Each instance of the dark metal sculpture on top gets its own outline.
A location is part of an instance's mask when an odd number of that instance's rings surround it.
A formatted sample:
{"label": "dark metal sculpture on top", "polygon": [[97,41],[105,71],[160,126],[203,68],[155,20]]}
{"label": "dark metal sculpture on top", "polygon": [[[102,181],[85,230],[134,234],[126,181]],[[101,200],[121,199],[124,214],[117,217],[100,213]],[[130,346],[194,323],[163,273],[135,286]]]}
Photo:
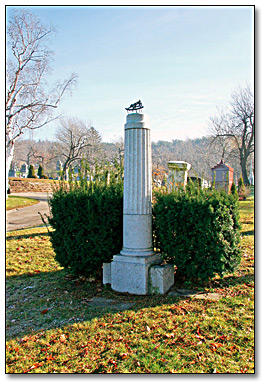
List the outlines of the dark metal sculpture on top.
{"label": "dark metal sculpture on top", "polygon": [[134,111],[138,112],[136,111],[143,109],[141,108],[145,108],[142,105],[141,100],[137,101],[136,103],[132,104],[127,108],[125,108],[128,112],[130,111]]}

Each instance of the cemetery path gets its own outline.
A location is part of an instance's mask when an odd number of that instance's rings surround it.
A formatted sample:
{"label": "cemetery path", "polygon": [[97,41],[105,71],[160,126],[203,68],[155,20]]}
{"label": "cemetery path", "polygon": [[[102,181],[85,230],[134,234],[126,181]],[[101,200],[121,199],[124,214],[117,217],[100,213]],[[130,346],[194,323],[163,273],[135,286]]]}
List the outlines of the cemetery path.
{"label": "cemetery path", "polygon": [[35,199],[39,201],[39,203],[34,205],[22,208],[11,210],[6,212],[6,230],[9,231],[25,228],[38,226],[43,225],[39,212],[43,215],[45,214],[49,215],[48,197],[48,193],[42,193],[29,192],[25,193],[14,193],[14,195],[19,196],[31,198]]}

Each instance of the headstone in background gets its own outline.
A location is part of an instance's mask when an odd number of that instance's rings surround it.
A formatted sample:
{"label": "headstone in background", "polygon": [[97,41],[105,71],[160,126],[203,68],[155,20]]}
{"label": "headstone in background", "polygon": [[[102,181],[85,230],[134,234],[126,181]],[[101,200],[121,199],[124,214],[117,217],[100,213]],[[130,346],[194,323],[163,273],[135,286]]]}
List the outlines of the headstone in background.
{"label": "headstone in background", "polygon": [[174,187],[176,184],[177,186],[182,184],[184,188],[185,187],[187,183],[188,172],[190,169],[191,165],[185,161],[169,161],[168,164],[169,172],[167,182],[169,187]]}
{"label": "headstone in background", "polygon": [[221,159],[220,163],[212,168],[211,167],[212,173],[212,183],[215,182],[215,188],[218,189],[225,189],[226,192],[230,191],[232,184],[234,180],[233,177],[234,169],[228,165],[224,163],[225,162]]}

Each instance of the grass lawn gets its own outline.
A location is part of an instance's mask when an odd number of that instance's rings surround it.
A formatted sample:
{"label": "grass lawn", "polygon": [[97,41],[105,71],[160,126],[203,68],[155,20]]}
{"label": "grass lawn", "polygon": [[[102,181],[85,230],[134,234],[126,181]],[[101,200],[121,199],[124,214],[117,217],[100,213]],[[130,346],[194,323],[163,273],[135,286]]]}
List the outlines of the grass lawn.
{"label": "grass lawn", "polygon": [[[136,296],[114,292],[111,288],[91,279],[77,278],[68,274],[55,260],[49,237],[45,228],[38,228],[11,232],[7,234],[7,281],[6,316],[7,320],[6,335],[6,373],[13,373],[143,373],[254,373],[254,226],[253,197],[240,203],[242,227],[241,247],[242,251],[242,261],[235,274],[229,274],[222,279],[217,278],[205,286],[205,291],[221,294],[220,300],[175,296]],[[134,304],[130,309],[125,311],[115,310],[111,307],[94,307],[90,303],[94,297],[101,297]]]}
{"label": "grass lawn", "polygon": [[14,209],[19,208],[30,206],[38,203],[39,201],[34,199],[18,196],[13,196],[9,195],[8,199],[6,201],[6,210],[10,210]]}

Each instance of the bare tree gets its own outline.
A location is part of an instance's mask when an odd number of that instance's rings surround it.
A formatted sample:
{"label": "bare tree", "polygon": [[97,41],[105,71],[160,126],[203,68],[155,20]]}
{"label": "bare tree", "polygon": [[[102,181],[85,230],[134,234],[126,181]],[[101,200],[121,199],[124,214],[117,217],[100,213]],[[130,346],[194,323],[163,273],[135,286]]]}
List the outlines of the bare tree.
{"label": "bare tree", "polygon": [[77,75],[73,74],[66,80],[57,82],[53,88],[49,88],[45,81],[46,76],[49,71],[53,53],[48,48],[48,39],[53,31],[53,27],[48,27],[43,25],[36,16],[32,14],[29,10],[20,9],[15,11],[7,26],[7,54],[6,95],[6,160],[7,178],[10,164],[13,158],[15,141],[22,135],[25,129],[32,130],[43,126],[56,118],[52,116],[53,109],[57,108],[65,92],[70,91],[77,79]]}
{"label": "bare tree", "polygon": [[110,162],[114,162],[116,160],[119,165],[121,166],[123,165],[124,153],[124,140],[122,136],[119,137],[113,141],[114,149],[114,153],[112,154]]}
{"label": "bare tree", "polygon": [[33,148],[34,152],[33,155],[36,161],[38,161],[43,167],[45,171],[46,169],[46,165],[51,161],[55,161],[58,156],[58,151],[56,148],[55,142],[45,141],[34,142]]}
{"label": "bare tree", "polygon": [[20,140],[16,142],[14,151],[13,162],[26,162],[28,166],[29,166],[35,162],[36,142],[31,140],[26,140],[20,141]]}
{"label": "bare tree", "polygon": [[101,136],[99,134],[97,130],[92,127],[87,125],[82,121],[75,118],[61,118],[60,121],[60,125],[57,131],[56,136],[58,143],[59,156],[62,156],[64,159],[63,168],[64,176],[68,179],[68,170],[69,166],[71,166],[73,162],[81,160],[94,146],[99,144],[101,140]]}
{"label": "bare tree", "polygon": [[101,136],[98,131],[94,129],[91,125],[85,125],[88,129],[87,134],[88,142],[88,146],[84,148],[83,153],[84,158],[86,159],[89,164],[89,166],[93,168],[96,164],[97,163],[101,163],[103,158],[102,152],[103,150],[103,146],[101,142]]}
{"label": "bare tree", "polygon": [[15,163],[19,166],[22,162],[26,162],[28,165],[36,163],[42,164],[42,165],[46,170],[46,165],[52,161],[56,161],[58,154],[55,145],[56,142],[45,140],[47,141],[40,141],[36,142],[35,140],[19,139],[15,144],[13,162],[17,162]]}
{"label": "bare tree", "polygon": [[248,159],[254,152],[254,100],[252,92],[248,85],[244,88],[238,87],[238,89],[232,93],[230,106],[225,110],[219,110],[217,116],[210,118],[210,123],[209,125],[210,131],[215,140],[224,139],[223,144],[223,154],[230,145],[231,148],[231,143],[225,142],[225,140],[231,139],[235,147],[238,151],[239,160],[241,167],[242,176],[245,184],[249,184],[247,169],[247,163]]}

